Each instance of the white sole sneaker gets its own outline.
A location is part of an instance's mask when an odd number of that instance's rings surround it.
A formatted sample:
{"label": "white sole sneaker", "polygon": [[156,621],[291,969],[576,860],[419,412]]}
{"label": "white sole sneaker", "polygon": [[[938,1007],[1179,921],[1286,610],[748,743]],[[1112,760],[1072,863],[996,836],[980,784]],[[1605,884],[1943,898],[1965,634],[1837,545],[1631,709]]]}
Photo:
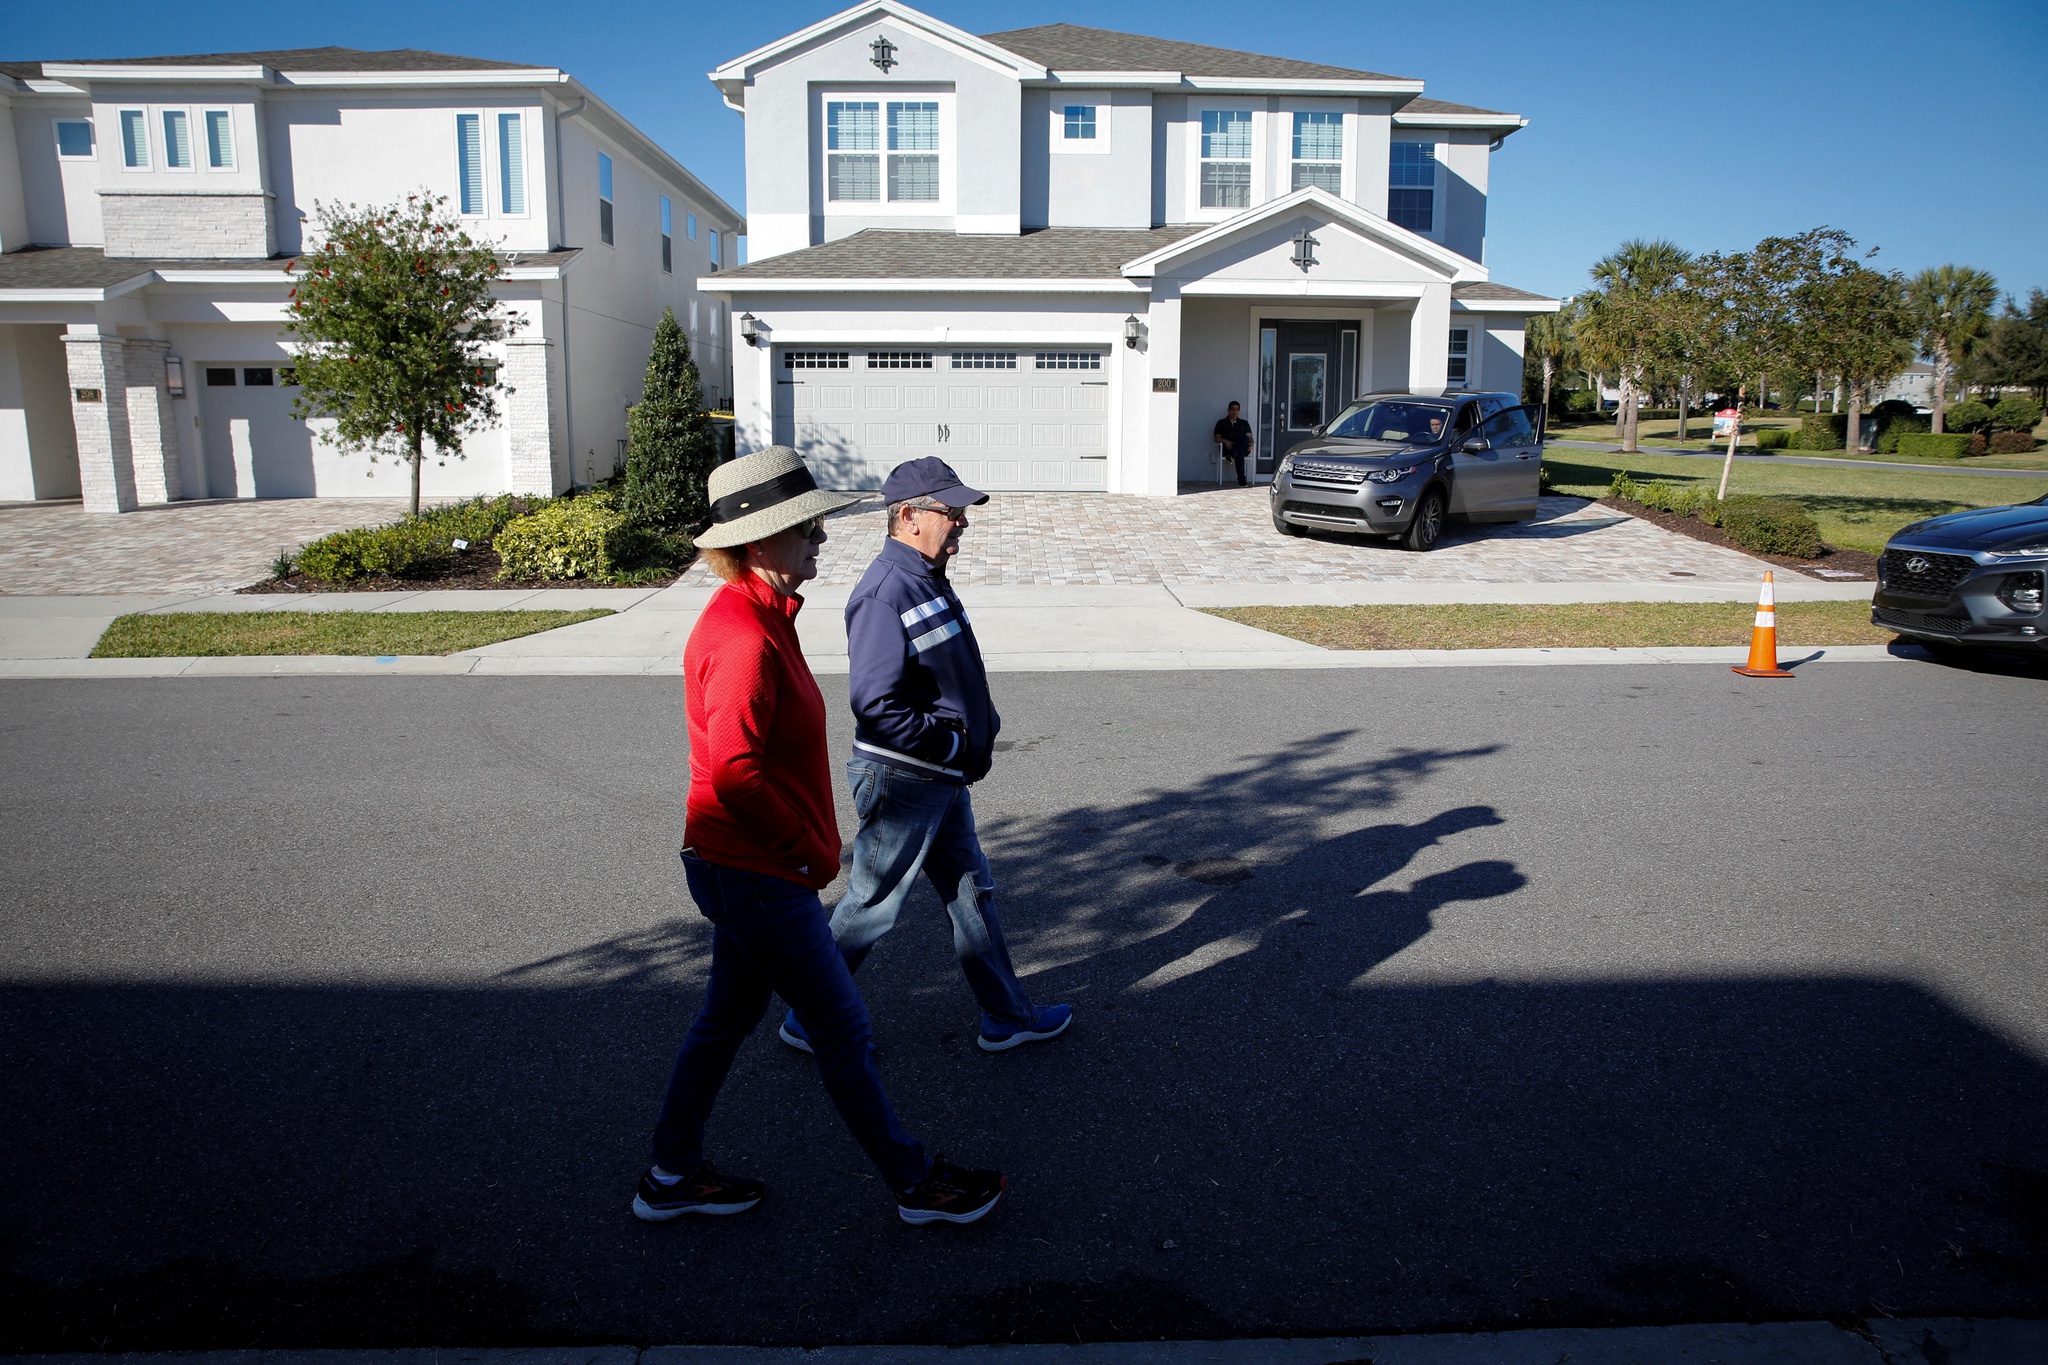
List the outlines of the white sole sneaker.
{"label": "white sole sneaker", "polygon": [[813,1047],[806,1039],[792,1032],[786,1021],[778,1029],[778,1036],[782,1042],[791,1047],[807,1054],[815,1055]]}
{"label": "white sole sneaker", "polygon": [[758,1199],[730,1204],[701,1204],[668,1208],[658,1208],[649,1204],[637,1193],[631,1207],[633,1214],[642,1221],[655,1222],[667,1221],[689,1214],[724,1216],[745,1212],[759,1203]]}
{"label": "white sole sneaker", "polygon": [[899,1217],[907,1224],[922,1225],[940,1221],[956,1224],[968,1224],[978,1220],[991,1211],[1003,1196],[1000,1190],[996,1196],[979,1208],[960,1213],[952,1213],[935,1210],[913,1209],[898,1205]]}
{"label": "white sole sneaker", "polygon": [[998,1052],[1009,1049],[1024,1043],[1049,1040],[1057,1037],[1064,1032],[1074,1019],[1070,1013],[1056,1028],[1044,1031],[1022,1031],[1011,1034],[1001,1039],[992,1039],[984,1035],[978,1035],[977,1040],[979,1048],[988,1052]]}

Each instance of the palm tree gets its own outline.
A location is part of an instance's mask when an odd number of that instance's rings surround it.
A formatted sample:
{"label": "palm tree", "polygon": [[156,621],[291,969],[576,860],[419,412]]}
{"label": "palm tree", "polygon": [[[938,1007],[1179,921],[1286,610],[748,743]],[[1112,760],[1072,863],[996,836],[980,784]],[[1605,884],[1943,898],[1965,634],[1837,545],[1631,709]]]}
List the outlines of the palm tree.
{"label": "palm tree", "polygon": [[1547,413],[1550,407],[1553,378],[1560,368],[1576,367],[1578,359],[1577,341],[1574,332],[1574,309],[1568,300],[1556,314],[1535,314],[1527,320],[1525,335],[1525,350],[1539,359],[1542,372],[1542,403]]}
{"label": "palm tree", "polygon": [[1998,297],[1996,280],[1989,273],[1969,267],[1945,265],[1921,271],[1907,283],[1907,306],[1923,355],[1933,362],[1935,391],[1932,430],[1943,432],[1948,384],[1957,364],[1985,330]]}
{"label": "palm tree", "polygon": [[1587,295],[1586,325],[1581,329],[1586,349],[1617,369],[1622,393],[1617,413],[1617,432],[1627,452],[1638,449],[1640,395],[1646,382],[1648,336],[1654,325],[1649,315],[1658,296],[1680,282],[1692,256],[1670,240],[1631,239],[1594,265],[1590,272],[1598,288]]}

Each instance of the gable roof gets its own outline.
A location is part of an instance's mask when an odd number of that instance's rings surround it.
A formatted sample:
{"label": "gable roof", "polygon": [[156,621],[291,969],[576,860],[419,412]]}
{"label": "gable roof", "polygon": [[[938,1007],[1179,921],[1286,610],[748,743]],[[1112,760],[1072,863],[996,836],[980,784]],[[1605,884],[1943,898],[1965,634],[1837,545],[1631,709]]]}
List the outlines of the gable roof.
{"label": "gable roof", "polygon": [[1062,70],[1119,71],[1174,71],[1184,75],[1223,78],[1341,80],[1402,80],[1407,78],[1231,49],[1062,23],[982,35],[985,39],[1045,67]]}
{"label": "gable roof", "polygon": [[1241,234],[1276,219],[1309,210],[1411,258],[1422,261],[1449,279],[1483,280],[1488,272],[1481,264],[1318,187],[1310,186],[1290,193],[1188,235],[1123,265],[1124,274],[1132,278],[1149,277],[1176,260],[1192,258]]}
{"label": "gable roof", "polygon": [[356,72],[401,72],[514,70],[548,70],[552,68],[411,49],[379,50],[373,51],[331,46],[318,48],[206,54],[87,59],[71,59],[0,63],[0,72],[18,79],[42,79],[45,65],[164,67],[193,66],[262,66],[281,71]]}
{"label": "gable roof", "polygon": [[1041,228],[1017,235],[960,235],[948,230],[866,229],[836,240],[778,255],[709,277],[715,289],[730,281],[802,279],[1117,279],[1125,263],[1201,230],[1196,224],[1147,229]]}

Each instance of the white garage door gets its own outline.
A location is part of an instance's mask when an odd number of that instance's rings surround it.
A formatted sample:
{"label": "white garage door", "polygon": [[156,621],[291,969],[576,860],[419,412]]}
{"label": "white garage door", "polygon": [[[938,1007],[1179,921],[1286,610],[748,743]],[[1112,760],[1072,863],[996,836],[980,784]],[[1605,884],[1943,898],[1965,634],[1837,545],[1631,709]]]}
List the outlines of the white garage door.
{"label": "white garage door", "polygon": [[226,364],[211,362],[199,366],[207,493],[208,497],[309,497],[317,494],[312,437],[306,424],[292,416],[293,387],[289,385],[290,370],[269,364]]}
{"label": "white garage door", "polygon": [[777,436],[802,452],[823,483],[841,488],[876,489],[898,463],[925,456],[940,455],[971,485],[990,490],[1105,490],[1108,449],[1107,352],[1101,349],[900,348],[852,347],[782,349],[775,363]]}

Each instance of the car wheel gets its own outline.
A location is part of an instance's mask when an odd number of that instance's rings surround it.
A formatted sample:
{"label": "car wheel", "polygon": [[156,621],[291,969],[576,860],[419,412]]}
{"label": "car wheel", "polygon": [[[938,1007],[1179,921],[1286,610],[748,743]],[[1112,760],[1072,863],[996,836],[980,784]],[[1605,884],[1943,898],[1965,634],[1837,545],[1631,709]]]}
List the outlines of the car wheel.
{"label": "car wheel", "polygon": [[1293,537],[1301,537],[1306,535],[1305,530],[1287,521],[1276,512],[1272,517],[1275,529],[1283,535]]}
{"label": "car wheel", "polygon": [[1428,551],[1436,544],[1441,534],[1444,518],[1444,501],[1442,491],[1431,487],[1421,498],[1411,525],[1400,541],[1408,550],[1420,552]]}

